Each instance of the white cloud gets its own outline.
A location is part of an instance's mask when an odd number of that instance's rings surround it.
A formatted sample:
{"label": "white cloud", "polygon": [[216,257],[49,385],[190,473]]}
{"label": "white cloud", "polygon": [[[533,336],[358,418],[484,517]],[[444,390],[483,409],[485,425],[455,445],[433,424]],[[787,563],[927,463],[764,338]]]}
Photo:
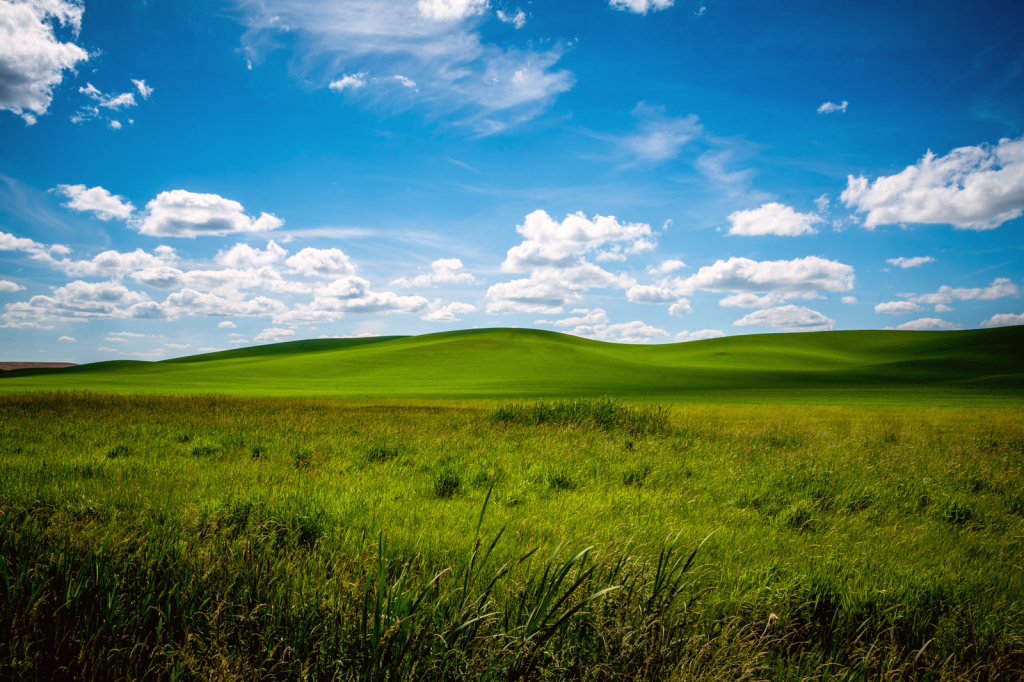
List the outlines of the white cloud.
{"label": "white cloud", "polygon": [[920,295],[909,295],[905,296],[912,302],[930,305],[941,304],[948,304],[955,300],[994,300],[1005,297],[1019,295],[1019,287],[1008,278],[997,278],[986,288],[955,288],[944,285],[935,293]]}
{"label": "white cloud", "polygon": [[[575,80],[569,71],[553,69],[565,48],[556,42],[545,50],[532,46],[526,50],[484,43],[478,28],[488,4],[485,0],[435,0],[416,3],[406,0],[354,0],[342,3],[310,3],[299,0],[235,0],[248,30],[241,39],[250,62],[258,65],[268,51],[285,46],[277,37],[284,31],[294,35],[295,75],[307,82],[340,88],[347,78],[365,81],[364,89],[372,92],[374,80],[352,70],[371,65],[376,72],[400,74],[417,84],[417,88],[402,88],[408,99],[405,103],[398,97],[367,97],[368,101],[393,109],[417,101],[460,125],[470,126],[477,132],[485,135],[533,118],[549,106],[557,95],[570,89]],[[355,83],[349,79],[346,89]]]}
{"label": "white cloud", "polygon": [[874,309],[876,313],[882,313],[896,315],[906,314],[921,311],[922,307],[910,301],[894,301],[877,304]]}
{"label": "white cloud", "polygon": [[270,239],[265,250],[261,251],[246,244],[238,243],[228,251],[218,251],[214,260],[218,263],[236,269],[243,269],[254,268],[269,265],[277,262],[284,258],[288,252]]}
{"label": "white cloud", "polygon": [[254,337],[253,342],[278,342],[283,341],[295,336],[294,330],[279,328],[265,328],[261,333]]}
{"label": "white cloud", "polygon": [[683,316],[693,312],[691,305],[687,299],[681,299],[669,307],[669,314],[673,316]]}
{"label": "white cloud", "polygon": [[345,75],[340,79],[333,81],[329,84],[329,88],[336,92],[341,92],[347,88],[354,89],[363,88],[366,84],[365,73],[359,73],[355,74],[349,74]]}
{"label": "white cloud", "polygon": [[670,304],[679,301],[679,296],[673,289],[654,285],[633,285],[627,291],[627,298],[630,302],[637,303],[660,304]]}
{"label": "white cloud", "polygon": [[116,348],[102,347],[102,346],[97,349],[98,351],[115,353],[123,355],[125,353]]}
{"label": "white cloud", "polygon": [[1019,314],[1005,313],[1003,314],[997,314],[983,321],[980,326],[985,327],[999,327],[1024,325],[1024,314]]}
{"label": "white cloud", "polygon": [[911,321],[898,325],[895,329],[902,330],[948,330],[959,329],[961,326],[936,318],[922,318],[917,320]]}
{"label": "white cloud", "polygon": [[677,333],[674,338],[675,342],[685,342],[724,337],[725,335],[723,331],[719,330],[705,329],[706,330],[695,331],[693,332],[685,331]]}
{"label": "white cloud", "polygon": [[121,319],[136,317],[146,317],[153,304],[146,295],[131,291],[118,282],[89,283],[78,280],[54,290],[52,296],[38,295],[25,302],[8,303],[0,319],[5,327],[26,328],[51,328],[44,323],[55,321],[85,321],[92,318]]}
{"label": "white cloud", "polygon": [[226,349],[215,347],[203,347],[198,349],[198,352],[204,353],[209,352],[218,352]]}
{"label": "white cloud", "polygon": [[477,282],[471,274],[463,272],[463,264],[459,258],[436,259],[431,265],[432,272],[409,279],[401,278],[392,281],[391,285],[403,287],[425,287],[434,286],[440,283],[455,284],[471,284]]}
{"label": "white cloud", "polygon": [[191,344],[178,344],[169,342],[164,344],[166,348],[175,349],[182,349],[191,348]]}
{"label": "white cloud", "polygon": [[74,343],[78,341],[75,338],[67,336],[62,336],[57,340],[60,341]]}
{"label": "white cloud", "polygon": [[108,124],[111,129],[117,130],[121,129],[122,125],[119,121],[115,120],[111,120]]}
{"label": "white cloud", "polygon": [[835,321],[816,311],[811,310],[805,307],[793,305],[787,305],[755,311],[734,322],[733,326],[762,326],[775,328],[787,332],[801,332],[834,330]]}
{"label": "white cloud", "polygon": [[0,280],[0,292],[14,292],[23,290],[26,288],[16,283],[6,280]]}
{"label": "white cloud", "polygon": [[594,325],[605,324],[610,322],[605,310],[598,308],[592,309],[580,308],[571,310],[576,316],[549,322],[545,320],[537,320],[537,324],[550,324],[557,327],[563,327],[585,325]]}
{"label": "white cloud", "polygon": [[91,83],[87,83],[85,87],[80,87],[79,92],[96,101],[98,105],[115,111],[124,108],[136,105],[133,93],[124,93],[116,95],[106,95],[96,88]]}
{"label": "white cloud", "polygon": [[165,353],[162,349],[157,349],[150,352],[133,352],[131,355],[144,358],[160,358],[164,357]]}
{"label": "white cloud", "polygon": [[145,334],[134,333],[130,332],[113,332],[108,335],[112,337],[135,338],[145,338]]}
{"label": "white cloud", "polygon": [[848,102],[843,100],[841,104],[836,104],[829,101],[824,103],[817,109],[817,113],[821,114],[823,113],[827,114],[828,113],[841,112],[845,113],[848,106]]}
{"label": "white cloud", "polygon": [[578,326],[568,333],[581,337],[608,342],[627,343],[648,343],[653,338],[665,338],[671,335],[665,330],[648,325],[640,321],[635,321],[627,323],[610,325],[606,324],[586,325]]}
{"label": "white cloud", "polygon": [[658,162],[676,157],[683,146],[703,133],[703,128],[697,116],[692,114],[684,118],[665,116],[665,106],[651,106],[642,101],[637,104],[632,113],[639,121],[637,133],[616,140],[620,146],[639,161],[646,162]]}
{"label": "white cloud", "polygon": [[22,0],[18,2],[0,1],[0,107],[22,117],[29,126],[36,122],[36,116],[45,114],[51,102],[53,89],[62,82],[64,71],[73,69],[78,62],[88,60],[89,56],[85,50],[71,42],[61,43],[54,31],[55,24],[70,28],[77,38],[84,9],[81,4],[65,0]]}
{"label": "white cloud", "polygon": [[887,259],[887,263],[891,265],[900,267],[905,269],[908,268],[918,267],[923,264],[935,262],[935,259],[929,256],[923,257],[914,257],[910,258],[900,257],[892,259]]}
{"label": "white cloud", "polygon": [[513,24],[516,29],[522,28],[526,22],[526,17],[525,13],[518,9],[514,15],[506,13],[500,9],[496,13],[499,20],[505,23]]}
{"label": "white cloud", "polygon": [[814,256],[809,256],[801,259],[757,262],[746,258],[731,258],[727,261],[720,260],[710,266],[701,267],[697,273],[687,278],[675,278],[674,288],[683,296],[698,290],[721,292],[754,293],[781,293],[787,298],[800,296],[813,297],[818,291],[839,292],[852,290],[855,279],[853,267],[848,265]]}
{"label": "white cloud", "polygon": [[396,81],[405,87],[410,88],[416,88],[416,82],[404,76],[395,74],[397,75],[392,76],[391,79]]}
{"label": "white cloud", "polygon": [[167,268],[177,260],[173,248],[162,246],[156,249],[154,254],[145,253],[141,248],[129,253],[122,253],[113,250],[100,253],[90,260],[73,260],[66,258],[59,261],[51,258],[44,258],[51,266],[62,271],[69,276],[80,277],[119,277],[124,274],[152,268]]}
{"label": "white cloud", "polygon": [[61,255],[70,253],[72,250],[65,246],[57,244],[51,245],[47,245],[39,243],[27,238],[20,238],[8,233],[0,232],[0,251],[21,251],[30,254],[31,258],[38,260],[48,261],[52,260],[52,254],[56,253]]}
{"label": "white cloud", "polygon": [[627,11],[638,14],[645,14],[649,11],[654,11],[663,10],[673,6],[676,0],[609,0],[609,4],[612,8],[623,11]]}
{"label": "white cloud", "polygon": [[218,324],[218,328],[230,328],[232,329],[237,328],[234,322],[230,321],[223,321]]}
{"label": "white cloud", "polygon": [[288,307],[281,301],[260,296],[248,300],[238,296],[223,297],[215,294],[201,292],[187,287],[178,292],[170,294],[153,314],[173,320],[185,316],[205,317],[209,316],[240,317],[253,317],[270,316],[275,318],[288,312]]}
{"label": "white cloud", "polygon": [[126,343],[130,342],[130,339],[118,337],[109,336],[103,339],[106,342],[113,342]]}
{"label": "white cloud", "polygon": [[249,340],[245,339],[236,339],[229,342],[230,345],[239,345],[251,343]]}
{"label": "white cloud", "polygon": [[209,236],[248,232],[261,232],[275,229],[283,225],[283,221],[271,214],[263,213],[256,220],[244,213],[243,206],[238,202],[212,194],[193,193],[183,190],[173,190],[160,193],[147,204],[145,213],[129,222],[130,226],[145,235],[193,238],[197,236]]}
{"label": "white cloud", "polygon": [[945,156],[937,157],[930,151],[917,163],[892,176],[882,176],[871,182],[865,177],[848,176],[848,185],[841,196],[846,206],[867,214],[863,225],[869,230],[879,225],[899,223],[950,224],[959,229],[988,230],[1024,214],[1024,137],[1013,140],[1004,137],[996,146],[971,146],[955,149]]}
{"label": "white cloud", "polygon": [[345,275],[354,275],[356,268],[347,255],[339,249],[326,249],[304,248],[285,262],[293,270],[312,277],[316,276],[323,277]]}
{"label": "white cloud", "polygon": [[579,301],[588,289],[614,286],[627,288],[636,282],[624,275],[615,276],[584,260],[580,265],[569,268],[538,268],[532,271],[530,277],[489,286],[486,296],[491,301],[487,306],[487,312],[493,314],[520,312],[552,314],[561,311],[561,306]]}
{"label": "white cloud", "polygon": [[787,296],[779,294],[766,294],[761,296],[751,293],[740,293],[728,296],[720,300],[719,305],[725,307],[756,308],[766,308],[774,306],[786,300]]}
{"label": "white cloud", "polygon": [[431,310],[419,318],[425,321],[450,322],[460,320],[455,315],[476,312],[477,308],[473,305],[459,302],[453,302],[447,305],[441,306],[439,300],[431,304]]}
{"label": "white cloud", "polygon": [[73,185],[60,184],[54,189],[71,199],[63,206],[81,212],[93,212],[97,218],[106,221],[115,218],[122,220],[128,220],[135,208],[124,196],[113,195],[107,190],[99,186],[88,189],[85,184]]}
{"label": "white cloud", "polygon": [[856,305],[858,302],[857,298],[853,296],[842,296],[842,303],[849,305]]}
{"label": "white cloud", "polygon": [[765,235],[796,236],[804,234],[815,234],[814,224],[824,221],[819,215],[812,213],[798,213],[792,208],[776,202],[763,204],[761,208],[734,212],[727,217],[731,224],[729,234],[733,235],[756,236]]}
{"label": "white cloud", "polygon": [[659,274],[667,274],[669,273],[687,266],[682,260],[666,260],[657,266],[647,266],[647,272],[652,275]]}
{"label": "white cloud", "polygon": [[144,80],[131,79],[132,82],[136,87],[141,96],[147,100],[154,90],[154,88],[147,86]]}
{"label": "white cloud", "polygon": [[611,242],[632,242],[643,241],[652,234],[649,225],[642,223],[619,223],[614,216],[596,216],[591,221],[581,212],[569,215],[560,223],[554,220],[542,209],[527,215],[523,224],[515,229],[526,238],[521,244],[510,249],[501,269],[506,272],[521,272],[538,267],[552,267],[567,268],[579,265],[584,254]]}
{"label": "white cloud", "polygon": [[448,21],[461,20],[471,16],[482,14],[488,8],[488,0],[419,0],[417,5],[422,16],[431,19],[441,21]]}

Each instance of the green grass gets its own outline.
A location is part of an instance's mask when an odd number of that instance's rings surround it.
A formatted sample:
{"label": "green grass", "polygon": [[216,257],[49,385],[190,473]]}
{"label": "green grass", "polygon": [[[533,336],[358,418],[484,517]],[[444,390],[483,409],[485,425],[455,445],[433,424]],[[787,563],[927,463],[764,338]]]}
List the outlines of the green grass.
{"label": "green grass", "polygon": [[677,344],[638,346],[602,343],[544,331],[509,329],[460,331],[413,337],[383,337],[372,339],[298,341],[156,362],[112,361],[59,370],[23,370],[2,373],[0,393],[45,390],[83,390],[120,393],[191,394],[223,394],[257,396],[475,400],[600,397],[607,395],[652,402],[691,403],[759,403],[931,405],[1024,405],[1024,326],[999,329],[946,332],[855,331],[740,336]]}
{"label": "green grass", "polygon": [[372,405],[352,401],[34,393],[0,398],[0,679],[523,679],[1020,680],[1024,674],[1024,430],[1020,409],[784,406],[677,406],[669,410],[605,400],[456,406],[419,400]]}

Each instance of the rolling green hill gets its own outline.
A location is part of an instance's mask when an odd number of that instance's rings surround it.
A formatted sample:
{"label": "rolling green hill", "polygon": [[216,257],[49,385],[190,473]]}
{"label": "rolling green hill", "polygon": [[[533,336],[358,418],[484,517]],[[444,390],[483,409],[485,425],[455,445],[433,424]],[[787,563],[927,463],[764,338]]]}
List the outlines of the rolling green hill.
{"label": "rolling green hill", "polygon": [[546,331],[519,329],[466,330],[411,337],[304,340],[154,362],[110,361],[57,370],[17,370],[0,374],[0,392],[51,390],[83,390],[125,393],[200,394],[421,399],[490,399],[605,396],[673,402],[790,402],[964,405],[1024,405],[1024,326],[996,329],[944,332],[855,331],[737,336],[677,344],[639,346],[604,343]]}

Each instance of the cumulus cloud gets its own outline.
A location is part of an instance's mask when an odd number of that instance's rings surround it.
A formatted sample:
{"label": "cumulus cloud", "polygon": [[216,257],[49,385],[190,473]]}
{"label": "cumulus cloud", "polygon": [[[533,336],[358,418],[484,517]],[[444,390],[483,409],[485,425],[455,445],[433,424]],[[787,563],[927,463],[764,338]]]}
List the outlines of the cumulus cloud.
{"label": "cumulus cloud", "polygon": [[983,321],[980,326],[989,328],[1011,326],[1024,325],[1024,314],[1019,314],[1005,313],[1003,314],[997,314]]}
{"label": "cumulus cloud", "polygon": [[817,233],[812,225],[825,221],[819,215],[812,213],[799,213],[792,208],[776,202],[763,204],[761,208],[734,212],[727,217],[731,224],[729,235],[758,236],[765,235],[794,236]]}
{"label": "cumulus cloud", "polygon": [[429,307],[429,301],[421,296],[401,296],[391,292],[371,292],[369,281],[357,276],[349,276],[337,279],[329,284],[315,289],[314,301],[309,309],[311,313],[318,311],[340,313],[348,312],[359,313],[384,313],[395,312],[414,313],[423,311]]}
{"label": "cumulus cloud", "polygon": [[876,305],[874,309],[876,313],[882,313],[895,315],[899,315],[922,311],[921,306],[909,301],[893,301],[891,302],[886,302]]}
{"label": "cumulus cloud", "polygon": [[930,294],[918,295],[910,294],[905,296],[912,302],[931,305],[942,304],[948,304],[955,300],[979,300],[988,301],[1010,296],[1017,296],[1020,292],[1019,287],[1008,278],[997,278],[986,288],[955,288],[945,285],[940,287],[938,291]]}
{"label": "cumulus cloud", "polygon": [[476,28],[484,19],[487,0],[357,0],[341,3],[310,3],[299,0],[236,0],[243,21],[249,29],[241,39],[250,62],[258,65],[269,50],[284,47],[277,37],[283,31],[297,36],[290,43],[298,53],[296,75],[309,82],[347,89],[362,81],[364,91],[372,91],[376,81],[357,69],[371,64],[377,73],[402,74],[418,87],[403,89],[409,100],[368,96],[365,100],[391,107],[420,103],[486,135],[532,118],[547,108],[557,95],[570,89],[575,80],[569,71],[553,69],[565,48],[557,44],[545,50],[531,46],[528,50],[485,43]]}
{"label": "cumulus cloud", "polygon": [[172,320],[187,316],[206,317],[258,317],[267,316],[275,318],[289,312],[288,306],[280,301],[262,296],[246,299],[240,296],[219,296],[215,294],[197,291],[189,288],[185,288],[180,291],[170,294],[154,313],[154,317],[165,317]]}
{"label": "cumulus cloud", "polygon": [[78,280],[54,290],[51,296],[41,295],[33,296],[28,302],[6,303],[5,311],[0,317],[5,327],[26,328],[50,328],[46,323],[56,321],[84,321],[95,318],[122,319],[133,317],[146,317],[150,305],[154,305],[145,294],[132,291],[118,282],[89,283]]}
{"label": "cumulus cloud", "polygon": [[354,275],[357,269],[349,257],[342,251],[336,248],[326,249],[304,248],[295,255],[286,260],[286,264],[295,271],[299,272],[308,276],[326,277],[342,275]]}
{"label": "cumulus cloud", "polygon": [[647,272],[652,275],[659,274],[667,274],[687,266],[682,260],[666,260],[656,267],[652,265],[647,267]]}
{"label": "cumulus cloud", "polygon": [[616,140],[621,147],[638,161],[645,162],[659,162],[676,157],[684,145],[702,134],[703,128],[697,116],[691,114],[684,118],[666,116],[664,106],[652,106],[640,101],[631,114],[638,119],[638,129],[636,133]]}
{"label": "cumulus cloud", "polygon": [[667,331],[646,324],[640,321],[634,321],[629,323],[613,324],[579,325],[568,333],[581,337],[608,342],[625,343],[649,343],[652,338],[665,338],[671,336]]}
{"label": "cumulus cloud", "polygon": [[182,349],[191,348],[191,344],[180,344],[168,342],[163,345],[168,348],[178,350]]}
{"label": "cumulus cloud", "polygon": [[592,309],[578,308],[571,311],[576,316],[553,321],[541,320],[537,320],[536,324],[550,324],[557,327],[564,327],[586,325],[598,325],[610,322],[605,310],[598,308]]}
{"label": "cumulus cloud", "polygon": [[283,221],[272,214],[262,213],[258,219],[248,216],[239,202],[223,198],[215,194],[204,194],[189,192],[185,190],[174,190],[160,193],[146,205],[145,213],[129,222],[130,226],[145,235],[193,238],[200,236],[210,236],[249,232],[262,232],[275,229],[283,225]]}
{"label": "cumulus cloud", "polygon": [[692,332],[686,331],[680,332],[675,335],[674,340],[677,342],[684,342],[702,340],[713,338],[725,337],[724,331],[719,330],[706,329]]}
{"label": "cumulus cloud", "polygon": [[898,325],[895,329],[902,330],[950,330],[959,329],[960,325],[955,324],[936,318],[923,318],[911,321]]}
{"label": "cumulus cloud", "polygon": [[817,109],[817,113],[822,114],[841,112],[845,113],[848,106],[848,102],[843,100],[841,104],[836,104],[829,101],[824,103]]}
{"label": "cumulus cloud", "polygon": [[996,146],[971,146],[955,149],[945,156],[937,157],[929,150],[919,162],[892,176],[881,176],[871,182],[865,177],[848,176],[848,184],[841,196],[846,206],[867,214],[863,224],[868,230],[880,225],[900,223],[948,224],[958,229],[989,230],[1024,214],[1024,137],[1013,140],[1004,137]]}
{"label": "cumulus cloud", "polygon": [[853,296],[842,296],[842,303],[849,305],[856,305],[858,302],[857,298]]}
{"label": "cumulus cloud", "polygon": [[109,352],[124,355],[125,353],[116,348],[104,347],[97,347],[97,350],[103,352]]}
{"label": "cumulus cloud", "polygon": [[918,267],[923,264],[935,262],[935,259],[929,256],[923,257],[914,257],[910,258],[900,257],[891,259],[887,259],[887,263],[891,265],[906,269],[909,268]]}
{"label": "cumulus cloud", "polygon": [[238,243],[227,251],[218,251],[214,259],[218,263],[236,269],[243,269],[256,268],[273,264],[283,259],[289,253],[274,241],[270,239],[265,250],[261,250],[242,243]]}
{"label": "cumulus cloud", "polygon": [[853,266],[813,256],[798,259],[760,262],[745,258],[731,258],[727,261],[720,260],[710,266],[701,267],[697,273],[687,278],[675,278],[674,288],[683,296],[698,290],[719,292],[754,293],[778,293],[787,298],[799,297],[814,297],[819,291],[842,292],[852,289],[855,279]]}
{"label": "cumulus cloud", "polygon": [[254,337],[253,342],[278,342],[286,340],[295,335],[295,331],[289,329],[277,328],[265,328],[261,333]]}
{"label": "cumulus cloud", "polygon": [[408,279],[400,278],[391,282],[392,286],[409,287],[430,287],[441,283],[452,284],[471,284],[477,281],[471,274],[463,272],[463,264],[459,258],[437,259],[431,265],[431,272]]}
{"label": "cumulus cloud", "polygon": [[649,11],[654,11],[663,10],[673,6],[676,0],[609,0],[609,5],[613,8],[622,11],[626,11],[638,14],[645,14]]}
{"label": "cumulus cloud", "polygon": [[366,86],[365,73],[359,73],[355,74],[348,74],[337,80],[333,81],[329,84],[329,88],[336,92],[341,92],[347,89],[358,89]]}
{"label": "cumulus cloud", "polygon": [[218,328],[228,328],[232,329],[237,328],[234,322],[230,321],[223,321],[218,324]]}
{"label": "cumulus cloud", "polygon": [[88,60],[89,56],[85,50],[71,42],[62,42],[55,36],[55,26],[68,27],[77,38],[84,9],[81,4],[65,0],[22,0],[18,2],[0,2],[0,107],[22,117],[30,126],[36,122],[36,116],[45,114],[51,102],[53,89],[62,82],[64,71],[73,69],[77,63]]}
{"label": "cumulus cloud", "polygon": [[761,326],[774,328],[786,332],[828,331],[835,329],[835,321],[816,311],[801,306],[789,305],[770,308],[755,311],[734,322],[733,326]]}
{"label": "cumulus cloud", "polygon": [[17,283],[6,280],[0,280],[0,292],[14,292],[24,290],[25,287],[17,284]]}
{"label": "cumulus cloud", "polygon": [[63,206],[81,212],[91,212],[98,218],[105,221],[115,218],[123,220],[127,220],[136,208],[123,196],[113,195],[107,190],[99,186],[88,189],[85,184],[74,185],[58,184],[55,190],[71,199]]}
{"label": "cumulus cloud", "polygon": [[78,341],[75,338],[67,336],[63,336],[59,337],[58,341],[63,342],[65,342],[74,343]]}
{"label": "cumulus cloud", "polygon": [[581,212],[569,215],[560,223],[556,221],[543,210],[537,210],[527,216],[522,225],[517,226],[516,230],[526,238],[521,244],[510,249],[501,267],[504,272],[522,272],[539,267],[567,268],[579,265],[584,254],[611,242],[628,242],[632,245],[645,242],[652,233],[649,225],[642,223],[621,223],[613,216],[596,215],[592,221]]}
{"label": "cumulus cloud", "polygon": [[673,289],[654,285],[633,285],[627,291],[627,298],[630,302],[637,303],[660,304],[669,304],[674,303],[679,300],[679,296]]}
{"label": "cumulus cloud", "polygon": [[614,286],[627,289],[636,282],[626,275],[615,275],[586,260],[585,254],[609,244],[627,243],[629,249],[649,249],[650,226],[645,224],[620,223],[612,216],[596,216],[591,221],[582,213],[570,214],[560,223],[551,218],[545,211],[539,210],[528,215],[522,225],[517,226],[517,231],[526,238],[520,245],[510,248],[501,267],[504,272],[530,272],[530,277],[492,285],[487,292],[487,312],[493,314],[523,312],[551,314],[554,309],[579,300],[587,289]]}
{"label": "cumulus cloud", "polygon": [[431,304],[431,310],[420,317],[421,321],[448,322],[457,321],[460,319],[455,315],[476,312],[477,308],[473,305],[459,302],[453,302],[446,305],[441,305],[441,301],[437,300]]}
{"label": "cumulus cloud", "polygon": [[515,14],[507,13],[501,10],[496,11],[497,18],[504,23],[512,24],[517,29],[522,28],[526,22],[526,16],[524,12],[518,9]]}

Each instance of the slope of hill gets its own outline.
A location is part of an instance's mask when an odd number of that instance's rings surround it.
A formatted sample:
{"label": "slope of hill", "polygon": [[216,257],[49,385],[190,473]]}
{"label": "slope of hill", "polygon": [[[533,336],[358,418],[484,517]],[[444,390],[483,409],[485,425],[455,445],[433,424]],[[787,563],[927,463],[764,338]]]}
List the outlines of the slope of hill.
{"label": "slope of hill", "polygon": [[419,336],[295,341],[156,362],[117,361],[96,363],[58,370],[23,370],[3,373],[0,392],[35,390],[79,390],[181,394],[206,393],[279,396],[322,396],[417,399],[491,399],[604,396],[675,402],[802,402],[903,404],[1024,404],[1024,327],[945,332],[854,331],[736,336],[677,344],[638,346],[604,343],[546,331],[519,329],[468,330]]}

